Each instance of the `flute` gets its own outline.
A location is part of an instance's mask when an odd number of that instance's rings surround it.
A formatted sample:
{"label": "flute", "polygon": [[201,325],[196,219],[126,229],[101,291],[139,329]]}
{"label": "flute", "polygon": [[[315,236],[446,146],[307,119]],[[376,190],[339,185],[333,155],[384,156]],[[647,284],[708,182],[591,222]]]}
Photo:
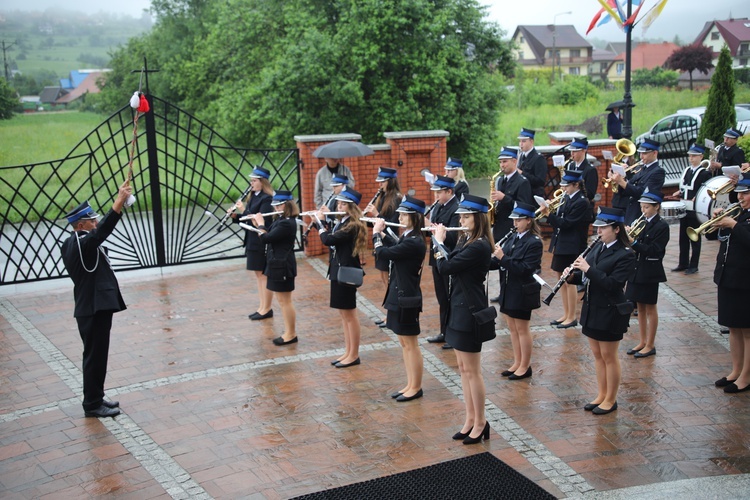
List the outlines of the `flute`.
{"label": "flute", "polygon": [[[368,222],[374,224],[380,220],[382,219],[371,217],[360,217],[359,220],[361,221]],[[386,221],[384,225],[392,227],[406,228],[407,226],[402,224],[389,222]]]}
{"label": "flute", "polygon": [[[318,212],[317,210],[313,210],[313,211],[302,212],[298,215],[301,216],[305,216],[312,217]],[[323,212],[325,216],[326,215],[346,215],[346,212]]]}
{"label": "flute", "polygon": [[242,194],[232,207],[227,212],[219,222],[216,231],[219,232],[226,227],[224,223],[225,223],[228,218],[232,216],[237,209],[237,203],[241,202],[245,197],[249,195],[249,194],[252,189],[252,183]]}
{"label": "flute", "polygon": [[[259,214],[264,217],[283,214],[283,212],[279,211],[274,211],[276,212],[264,213]],[[240,217],[239,219],[240,221],[244,221],[252,219],[257,214],[248,214],[248,215]]]}
{"label": "flute", "polygon": [[[449,232],[454,231],[468,231],[468,228],[462,227],[444,227],[445,231]],[[427,227],[421,228],[422,231],[426,231],[433,232],[437,229],[435,226],[429,226],[431,227]]]}
{"label": "flute", "polygon": [[255,227],[241,222],[239,225],[242,228],[259,234],[263,233],[261,232],[263,231]]}
{"label": "flute", "polygon": [[[549,306],[552,300],[561,287],[565,282],[569,276],[572,271],[572,265],[567,272],[563,272],[560,279],[554,287],[548,297],[543,300],[544,303]],[[600,240],[602,236],[597,236],[587,248],[581,253],[580,258],[585,258],[588,254],[593,248]]]}

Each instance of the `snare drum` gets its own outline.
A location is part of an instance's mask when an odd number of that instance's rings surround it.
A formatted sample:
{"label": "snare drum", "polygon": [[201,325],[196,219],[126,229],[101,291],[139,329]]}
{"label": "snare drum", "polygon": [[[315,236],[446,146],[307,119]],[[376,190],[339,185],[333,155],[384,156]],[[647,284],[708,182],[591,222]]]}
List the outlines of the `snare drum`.
{"label": "snare drum", "polygon": [[730,179],[725,176],[718,176],[710,179],[699,188],[696,194],[695,201],[695,210],[697,219],[700,223],[704,223],[713,217],[713,211],[717,208],[725,209],[730,204],[729,193],[718,195],[715,200],[708,194],[708,190],[715,191]]}
{"label": "snare drum", "polygon": [[682,201],[666,201],[661,204],[661,216],[666,222],[671,223],[679,221],[679,219],[684,218],[687,214],[686,204]]}

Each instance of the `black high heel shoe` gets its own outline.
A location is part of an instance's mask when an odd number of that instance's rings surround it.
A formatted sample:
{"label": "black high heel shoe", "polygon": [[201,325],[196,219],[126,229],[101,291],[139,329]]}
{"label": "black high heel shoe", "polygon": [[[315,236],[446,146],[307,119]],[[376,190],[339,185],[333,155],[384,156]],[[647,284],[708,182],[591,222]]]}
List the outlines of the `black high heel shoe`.
{"label": "black high heel shoe", "polygon": [[455,433],[452,437],[453,440],[462,440],[468,437],[471,431],[471,429],[470,428],[469,432],[464,433],[460,432]]}
{"label": "black high heel shoe", "polygon": [[463,439],[463,444],[466,445],[475,444],[481,442],[483,438],[487,440],[489,439],[490,431],[490,427],[489,422],[486,422],[484,428],[482,432],[478,437],[474,438],[468,436]]}

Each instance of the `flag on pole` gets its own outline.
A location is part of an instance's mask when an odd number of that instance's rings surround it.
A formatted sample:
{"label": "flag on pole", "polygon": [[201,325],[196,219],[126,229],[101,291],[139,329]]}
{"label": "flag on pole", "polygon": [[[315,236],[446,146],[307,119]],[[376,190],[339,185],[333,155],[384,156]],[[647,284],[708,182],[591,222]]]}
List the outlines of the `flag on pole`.
{"label": "flag on pole", "polygon": [[665,6],[668,0],[659,0],[657,4],[649,10],[642,20],[644,33],[648,28],[661,13]]}

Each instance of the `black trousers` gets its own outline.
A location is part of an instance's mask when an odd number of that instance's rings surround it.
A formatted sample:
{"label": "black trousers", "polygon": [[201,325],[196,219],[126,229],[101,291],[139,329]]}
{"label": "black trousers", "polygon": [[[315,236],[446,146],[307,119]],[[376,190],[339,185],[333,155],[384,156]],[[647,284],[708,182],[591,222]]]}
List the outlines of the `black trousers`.
{"label": "black trousers", "polygon": [[432,267],[432,271],[435,294],[439,305],[440,323],[440,333],[444,335],[447,324],[450,310],[449,291],[449,276],[444,276],[439,274],[436,267]]}
{"label": "black trousers", "polygon": [[94,410],[101,406],[104,395],[104,385],[106,377],[110,339],[110,333],[113,315],[112,311],[96,312],[95,315],[76,318],[84,349],[82,366],[83,374],[83,390],[84,394],[83,405],[84,412]]}
{"label": "black trousers", "polygon": [[[686,231],[688,227],[697,228],[700,224],[694,211],[687,211],[685,217],[681,218],[679,223],[680,227],[679,236],[679,255],[678,266],[686,268],[698,268],[701,248],[701,237],[699,236],[698,241],[693,241],[688,238]],[[692,255],[689,254],[692,249]]]}

